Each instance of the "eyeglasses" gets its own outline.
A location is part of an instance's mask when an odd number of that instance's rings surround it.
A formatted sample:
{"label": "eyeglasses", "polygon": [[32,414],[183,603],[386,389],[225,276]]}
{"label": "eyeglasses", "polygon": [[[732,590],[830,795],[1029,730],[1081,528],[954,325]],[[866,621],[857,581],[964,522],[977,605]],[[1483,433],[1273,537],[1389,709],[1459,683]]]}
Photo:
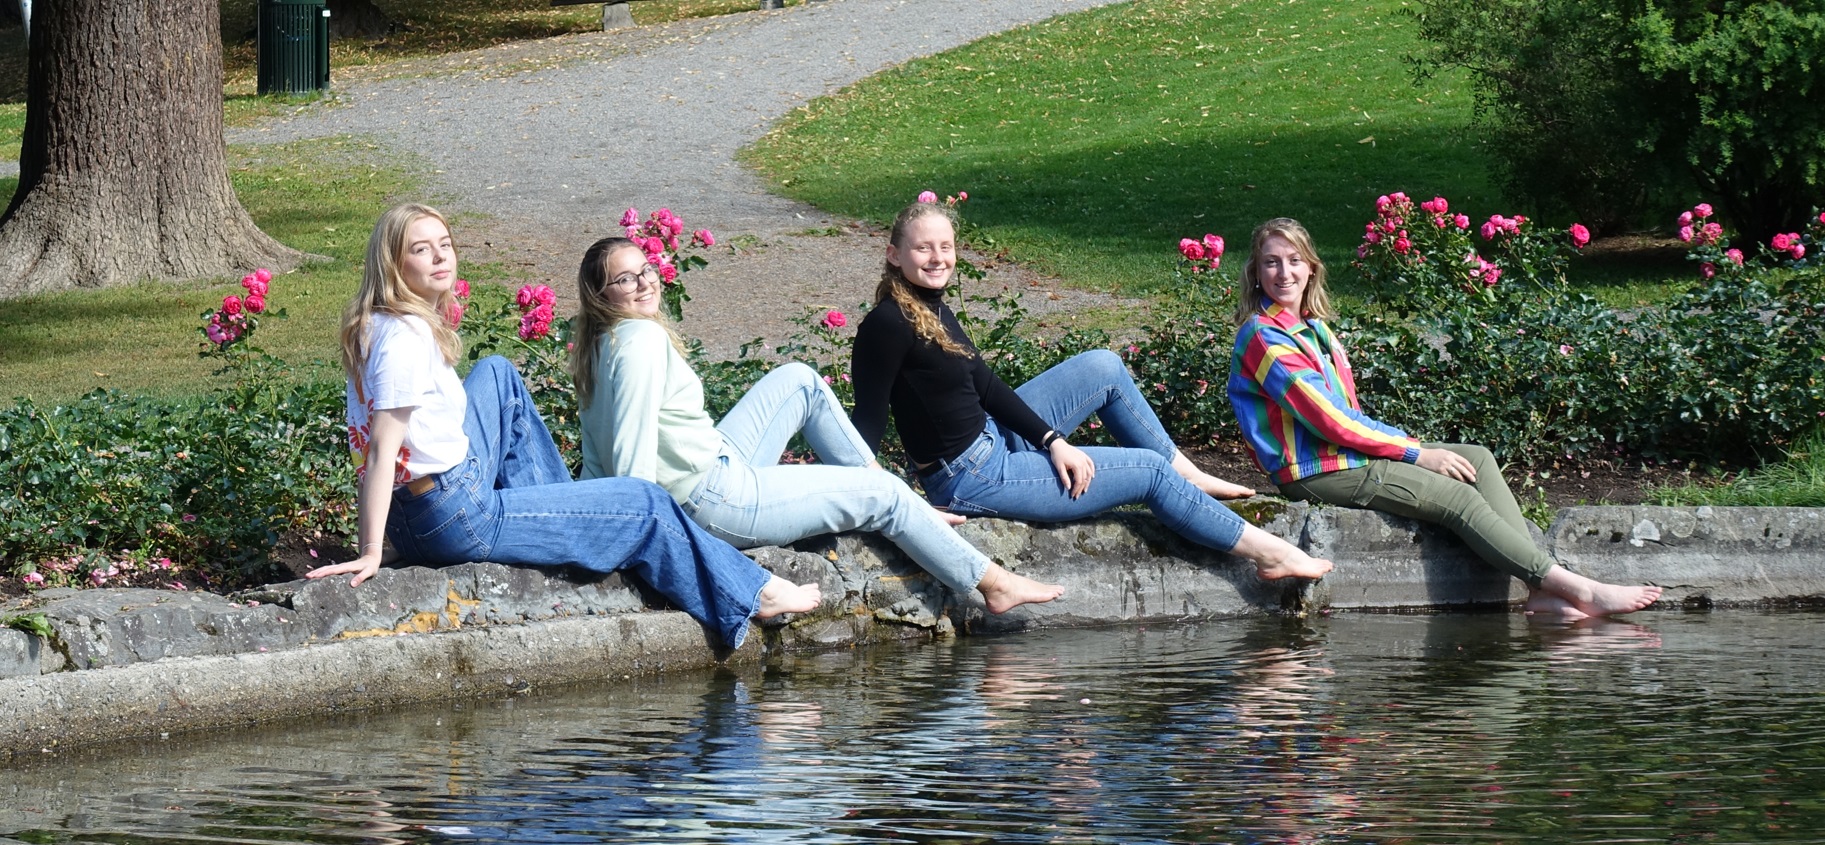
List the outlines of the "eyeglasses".
{"label": "eyeglasses", "polygon": [[659,269],[649,263],[636,273],[624,274],[611,280],[606,284],[624,291],[631,291],[636,289],[643,283],[650,286],[658,283],[660,279]]}

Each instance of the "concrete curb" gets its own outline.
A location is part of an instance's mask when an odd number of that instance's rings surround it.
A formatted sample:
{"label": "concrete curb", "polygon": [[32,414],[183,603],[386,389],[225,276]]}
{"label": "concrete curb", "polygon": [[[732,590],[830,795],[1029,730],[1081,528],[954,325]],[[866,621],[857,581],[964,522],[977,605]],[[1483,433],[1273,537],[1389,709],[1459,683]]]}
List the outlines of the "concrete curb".
{"label": "concrete curb", "polygon": [[[819,611],[758,628],[735,654],[716,654],[701,627],[680,612],[654,610],[639,588],[615,576],[484,564],[388,570],[356,591],[339,582],[290,582],[229,597],[141,590],[50,590],[0,608],[0,614],[43,613],[51,638],[0,628],[0,757],[78,744],[287,717],[712,665],[757,663],[773,652],[849,647],[896,640],[1115,624],[1147,624],[1325,609],[1443,608],[1506,604],[1522,597],[1520,585],[1475,559],[1464,545],[1440,530],[1377,513],[1256,499],[1236,506],[1255,522],[1339,564],[1330,576],[1314,584],[1260,581],[1246,562],[1188,544],[1145,515],[1124,513],[1057,526],[974,519],[960,530],[969,541],[1011,570],[1066,586],[1064,599],[991,617],[974,596],[955,597],[875,535],[839,535],[750,552],[763,566],[792,580],[819,581],[828,600]],[[1604,580],[1667,586],[1662,606],[1732,606],[1811,601],[1825,595],[1825,511],[1802,509],[1590,507],[1567,509],[1541,538],[1558,563]]]}

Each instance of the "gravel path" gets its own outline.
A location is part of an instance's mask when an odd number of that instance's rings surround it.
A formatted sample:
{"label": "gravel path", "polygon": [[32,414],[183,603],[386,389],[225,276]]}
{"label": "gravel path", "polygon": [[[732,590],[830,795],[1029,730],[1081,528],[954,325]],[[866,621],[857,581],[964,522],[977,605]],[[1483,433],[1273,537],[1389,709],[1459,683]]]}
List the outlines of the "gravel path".
{"label": "gravel path", "polygon": [[[387,68],[390,79],[363,79],[359,71],[337,76],[338,106],[315,109],[228,135],[231,143],[276,142],[337,135],[362,135],[422,159],[435,170],[431,192],[448,211],[483,214],[457,231],[470,259],[502,261],[560,289],[564,302],[574,296],[575,259],[592,239],[613,231],[623,209],[670,206],[693,228],[709,227],[726,241],[739,234],[754,235],[743,250],[718,254],[709,269],[687,276],[692,296],[684,329],[725,355],[749,337],[783,338],[786,323],[812,307],[849,307],[868,298],[878,277],[883,239],[875,232],[767,192],[758,178],[734,162],[733,155],[793,108],[891,66],[1054,15],[1106,5],[1115,0],[832,0],[797,7],[512,45]],[[1111,300],[1058,289],[1048,281],[1004,267],[993,280],[1041,292],[1026,299],[1036,312],[1079,309]],[[808,237],[807,230],[829,228],[842,233]]]}

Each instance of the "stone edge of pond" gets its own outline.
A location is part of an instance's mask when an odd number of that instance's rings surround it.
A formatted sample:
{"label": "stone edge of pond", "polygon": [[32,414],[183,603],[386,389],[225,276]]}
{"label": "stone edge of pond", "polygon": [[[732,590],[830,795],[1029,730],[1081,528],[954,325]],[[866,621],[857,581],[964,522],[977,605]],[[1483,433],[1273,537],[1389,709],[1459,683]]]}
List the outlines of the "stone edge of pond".
{"label": "stone edge of pond", "polygon": [[[1067,587],[1064,599],[993,617],[976,596],[953,596],[876,535],[838,535],[749,553],[764,566],[788,579],[820,582],[827,600],[820,610],[757,628],[741,650],[722,654],[691,619],[661,610],[631,582],[577,571],[478,564],[390,569],[357,590],[341,582],[288,582],[228,596],[143,590],[49,590],[0,608],[0,613],[44,613],[51,638],[0,628],[0,758],[101,741],[440,698],[508,693],[531,686],[603,680],[718,663],[758,664],[772,654],[963,634],[995,634],[1042,628],[1158,623],[1288,612],[1501,606],[1522,598],[1521,586],[1477,561],[1465,546],[1440,530],[1370,511],[1318,508],[1259,497],[1233,506],[1262,526],[1338,563],[1334,573],[1316,584],[1260,581],[1244,561],[1187,544],[1144,514],[1124,513],[1057,526],[974,519],[961,529],[966,538],[1005,567]],[[1602,580],[1665,585],[1662,608],[1802,603],[1825,595],[1825,510],[1780,508],[1581,507],[1564,510],[1540,539],[1558,563]]]}

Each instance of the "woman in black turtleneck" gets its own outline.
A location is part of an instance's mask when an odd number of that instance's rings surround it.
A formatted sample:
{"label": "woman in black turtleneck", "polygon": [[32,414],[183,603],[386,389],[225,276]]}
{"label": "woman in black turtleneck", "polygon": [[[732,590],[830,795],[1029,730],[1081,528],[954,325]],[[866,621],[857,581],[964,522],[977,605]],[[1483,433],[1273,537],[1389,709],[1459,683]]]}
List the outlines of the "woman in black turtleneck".
{"label": "woman in black turtleneck", "polygon": [[[919,202],[903,210],[895,220],[875,307],[858,328],[852,371],[856,400],[852,421],[871,449],[878,450],[891,410],[908,456],[917,469],[928,501],[957,513],[1049,522],[1086,517],[1126,503],[1144,502],[1164,524],[1193,542],[1251,559],[1264,579],[1322,576],[1331,565],[1242,520],[1215,499],[1248,496],[1254,492],[1202,473],[1175,447],[1118,357],[1105,349],[1080,354],[1013,390],[990,371],[941,297],[955,267],[955,219],[949,206]],[[1094,413],[1122,447],[1074,447],[1064,438]]]}

